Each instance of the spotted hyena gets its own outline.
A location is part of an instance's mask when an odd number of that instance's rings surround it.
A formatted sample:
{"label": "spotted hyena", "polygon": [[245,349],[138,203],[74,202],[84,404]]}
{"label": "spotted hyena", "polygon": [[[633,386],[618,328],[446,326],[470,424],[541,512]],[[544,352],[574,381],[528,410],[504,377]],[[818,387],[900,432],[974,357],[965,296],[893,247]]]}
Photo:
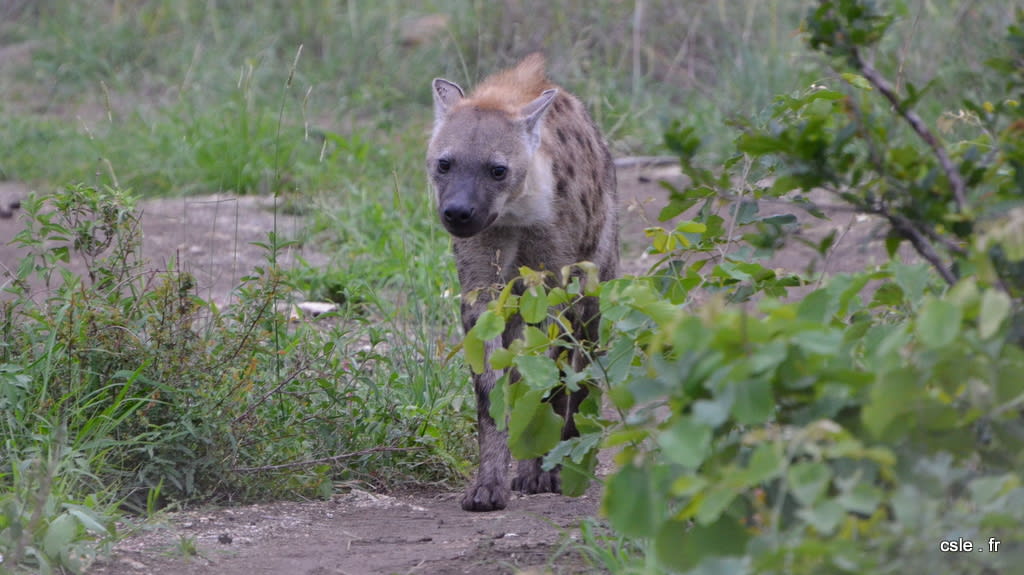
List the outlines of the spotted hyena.
{"label": "spotted hyena", "polygon": [[[579,100],[546,79],[543,56],[534,53],[512,68],[485,79],[468,97],[457,84],[443,79],[434,79],[435,122],[427,156],[427,170],[436,194],[439,218],[452,237],[461,290],[463,329],[470,331],[496,289],[515,278],[521,266],[558,273],[565,266],[586,260],[598,266],[601,280],[613,279],[618,269],[618,247],[616,183],[613,160],[605,141]],[[488,368],[473,377],[477,400],[480,464],[476,478],[461,500],[464,510],[485,511],[504,509],[508,499],[507,469],[511,461],[506,434],[497,430],[489,411],[489,394],[502,372]],[[527,493],[560,492],[558,469],[542,471],[540,459],[520,461],[511,488]],[[595,298],[586,298],[570,310],[576,337],[586,341],[596,340],[599,311]],[[578,435],[572,416],[587,393],[583,390],[569,394],[557,394],[550,399],[554,409],[565,417],[563,439]],[[487,355],[521,335],[523,322],[517,317],[510,320],[502,337],[485,345]],[[585,364],[584,353],[571,358],[577,370]]]}

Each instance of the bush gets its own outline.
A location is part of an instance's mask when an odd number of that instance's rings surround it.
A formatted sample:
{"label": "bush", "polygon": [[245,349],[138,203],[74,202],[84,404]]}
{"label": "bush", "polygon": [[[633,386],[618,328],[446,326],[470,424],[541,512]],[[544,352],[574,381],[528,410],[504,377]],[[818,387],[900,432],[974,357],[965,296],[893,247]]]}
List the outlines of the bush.
{"label": "bush", "polygon": [[[598,449],[615,449],[616,470],[605,480],[602,508],[613,530],[643,550],[644,560],[624,560],[621,570],[721,573],[1003,573],[1024,559],[1024,493],[1020,471],[1024,466],[1024,351],[1021,347],[1024,153],[1019,136],[1024,114],[1014,96],[1024,84],[1024,13],[1009,30],[1008,55],[989,63],[1005,79],[1007,98],[964,102],[964,111],[941,121],[963,123],[975,133],[951,145],[943,143],[912,109],[925,92],[909,84],[901,96],[865,55],[882,38],[891,19],[865,0],[821,0],[803,25],[810,45],[830,58],[838,73],[834,81],[777,99],[767,126],[741,125],[737,155],[718,170],[700,168],[693,131],[676,126],[665,141],[679,155],[690,184],[673,192],[664,220],[700,205],[695,217],[670,230],[652,228],[653,252],[664,256],[651,275],[605,282],[551,282],[525,270],[521,297],[507,290],[465,339],[469,362],[483,365],[482,341],[498,333],[505,317],[518,312],[529,325],[522,340],[488,358],[494,367],[517,367],[522,383],[491,395],[498,422],[507,413],[513,454],[533,457],[553,447],[545,465],[563,464],[565,492],[576,493],[594,473]],[[766,269],[758,258],[786,242],[796,220],[792,214],[759,218],[756,209],[763,198],[788,198],[796,208],[824,217],[804,194],[822,188],[859,212],[882,217],[888,224],[891,262],[874,270],[835,275],[797,302],[785,301],[787,288],[803,283],[799,277]],[[547,345],[572,346],[557,330],[560,307],[585,294],[601,298],[601,340],[592,365],[577,374],[567,362],[543,355]],[[582,436],[561,443],[544,398],[556,388],[587,385],[593,390],[576,420]],[[902,241],[912,245],[921,263],[903,263],[894,257]],[[695,309],[691,298],[697,288],[717,293]],[[974,545],[970,553],[943,552],[963,541]],[[600,411],[602,392],[615,410],[611,419]],[[815,246],[827,253],[835,235]],[[729,249],[742,236],[743,249]]]}
{"label": "bush", "polygon": [[[20,264],[0,310],[0,428],[4,441],[0,470],[0,554],[45,572],[62,567],[80,573],[116,535],[112,523],[119,507],[136,513],[200,501],[236,502],[272,496],[330,496],[337,481],[360,481],[382,489],[400,482],[444,481],[461,476],[470,424],[461,391],[446,384],[452,374],[424,349],[403,349],[411,366],[392,370],[387,345],[399,350],[406,339],[392,336],[400,328],[386,321],[371,322],[367,314],[380,315],[381,302],[370,297],[322,325],[289,321],[291,282],[276,261],[285,244],[273,232],[267,237],[267,263],[253,270],[237,289],[237,303],[222,310],[198,297],[194,278],[179,270],[148,271],[140,258],[141,231],[131,195],[119,189],[74,185],[47,197],[31,196],[23,202],[25,228],[14,241],[30,253]],[[85,262],[86,273],[79,278],[68,265],[73,254]]]}

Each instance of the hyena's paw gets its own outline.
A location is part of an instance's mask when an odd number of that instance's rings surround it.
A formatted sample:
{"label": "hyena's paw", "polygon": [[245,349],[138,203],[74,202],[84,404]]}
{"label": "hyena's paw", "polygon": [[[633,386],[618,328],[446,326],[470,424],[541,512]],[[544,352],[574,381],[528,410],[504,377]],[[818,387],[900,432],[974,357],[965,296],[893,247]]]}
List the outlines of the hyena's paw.
{"label": "hyena's paw", "polygon": [[549,471],[544,471],[541,466],[541,459],[526,461],[520,461],[516,476],[512,482],[512,489],[528,494],[551,492],[552,493],[561,493],[559,466]]}
{"label": "hyena's paw", "polygon": [[479,511],[483,512],[500,510],[506,507],[510,492],[503,482],[495,481],[483,481],[479,480],[468,488],[462,499],[462,508],[467,511]]}

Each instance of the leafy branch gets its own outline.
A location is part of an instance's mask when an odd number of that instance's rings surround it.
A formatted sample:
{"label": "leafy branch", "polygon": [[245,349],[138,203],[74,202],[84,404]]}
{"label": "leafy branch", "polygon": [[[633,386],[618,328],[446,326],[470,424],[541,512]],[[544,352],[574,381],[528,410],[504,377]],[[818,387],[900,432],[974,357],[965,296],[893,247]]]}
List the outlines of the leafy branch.
{"label": "leafy branch", "polygon": [[854,46],[851,50],[851,61],[856,70],[889,101],[898,114],[904,119],[921,140],[929,146],[938,160],[948,181],[959,212],[963,213],[968,211],[964,180],[943,146],[930,130],[918,114],[901,99],[892,85],[875,69],[871,63],[862,56],[861,51]]}

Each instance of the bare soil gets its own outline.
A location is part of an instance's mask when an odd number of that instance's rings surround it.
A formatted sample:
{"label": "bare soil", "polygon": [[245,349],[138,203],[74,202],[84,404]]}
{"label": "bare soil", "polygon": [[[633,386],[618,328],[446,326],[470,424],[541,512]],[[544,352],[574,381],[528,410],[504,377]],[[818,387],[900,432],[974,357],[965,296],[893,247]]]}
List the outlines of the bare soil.
{"label": "bare soil", "polygon": [[[254,267],[266,264],[267,250],[254,242],[267,242],[269,232],[276,230],[282,241],[303,239],[305,223],[301,217],[286,214],[282,208],[274,210],[274,197],[221,195],[151,199],[139,203],[137,209],[140,215],[143,238],[141,254],[149,270],[162,271],[171,268],[192,273],[196,279],[199,296],[220,306],[230,304],[241,277],[251,272]],[[26,251],[9,243],[24,226],[20,222],[20,210],[11,208],[30,192],[29,186],[16,182],[0,182],[0,288],[6,285]],[[301,241],[277,255],[281,266],[293,266],[296,256],[301,256],[312,265],[324,264],[328,258],[315,250],[307,249]],[[79,258],[73,258],[68,268],[81,276],[87,273],[85,262]],[[31,287],[42,296],[46,287],[38,283]]]}
{"label": "bare soil", "polygon": [[[593,486],[586,496],[576,499],[554,495],[514,496],[505,512],[469,513],[460,510],[457,493],[441,490],[386,496],[356,491],[336,494],[330,501],[285,502],[169,513],[127,529],[130,534],[114,546],[112,554],[89,569],[89,575],[139,574],[180,575],[215,573],[224,575],[426,573],[579,573],[594,572],[579,556],[559,552],[565,542],[577,536],[580,519],[598,515],[599,486]],[[265,261],[265,251],[250,242],[264,240],[275,222],[270,198],[218,196],[214,197],[147,200],[141,203],[145,256],[156,269],[164,269],[172,259],[198,277],[202,296],[223,305],[230,303],[232,290],[242,275]],[[802,272],[812,265],[831,274],[885,261],[875,221],[832,209],[832,220],[817,220],[799,212],[805,238],[819,239],[833,229],[840,230],[841,240],[824,262],[810,249],[794,241],[770,263],[775,267]],[[667,193],[658,180],[681,180],[675,167],[621,169],[623,274],[643,273],[653,262],[641,253],[647,244],[643,229],[657,224],[656,215],[665,203]],[[0,218],[0,275],[14,269],[23,251],[7,244],[20,227],[17,217]],[[277,215],[277,228],[286,237],[301,237],[304,223],[300,217]],[[9,206],[28,190],[21,184],[0,182],[0,206]],[[302,257],[313,263],[328,261],[326,256],[308,247],[300,248]]]}
{"label": "bare soil", "polygon": [[[90,569],[90,575],[137,573],[195,575],[211,573],[249,575],[277,574],[326,575],[385,573],[465,574],[537,572],[580,573],[591,572],[579,557],[569,554],[554,558],[564,537],[570,537],[582,517],[594,515],[597,507],[594,493],[575,499],[548,494],[513,498],[507,510],[491,513],[470,513],[461,511],[457,494],[445,492],[389,496],[353,491],[324,502],[279,502],[241,507],[174,513],[152,523],[150,529],[119,542],[112,558]],[[194,554],[183,550],[193,546]]]}

